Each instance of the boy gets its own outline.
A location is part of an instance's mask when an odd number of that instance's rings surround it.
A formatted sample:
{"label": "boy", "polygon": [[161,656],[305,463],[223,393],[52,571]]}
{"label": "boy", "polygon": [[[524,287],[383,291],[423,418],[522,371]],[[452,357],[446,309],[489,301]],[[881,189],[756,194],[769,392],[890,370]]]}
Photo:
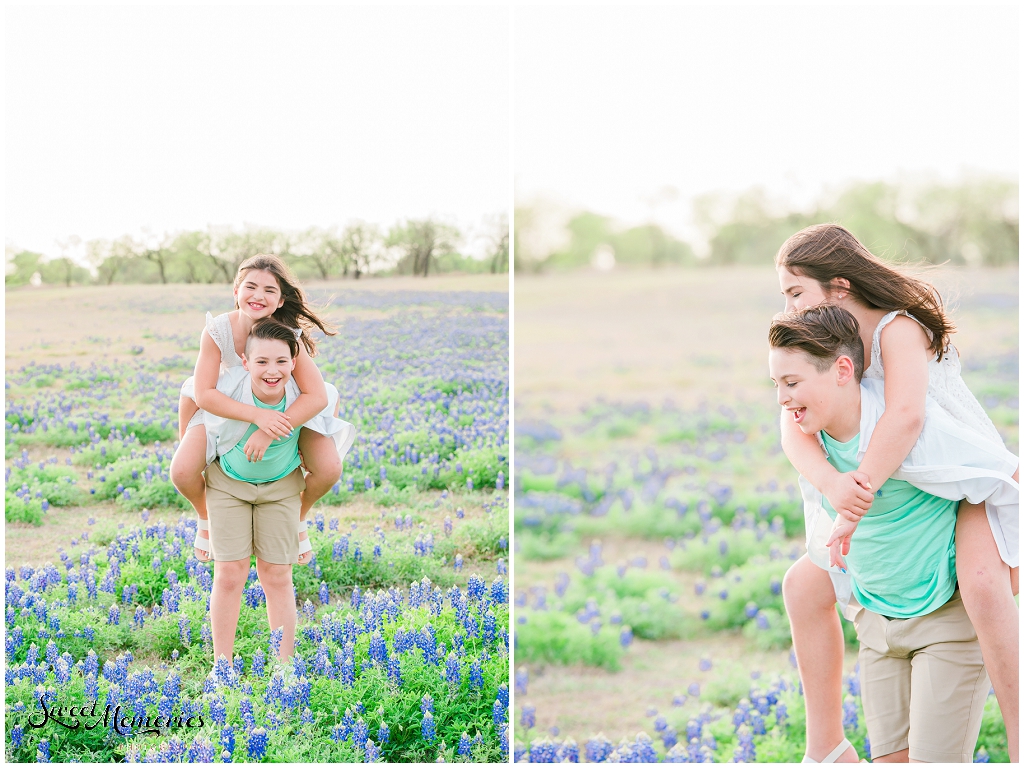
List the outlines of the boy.
{"label": "boy", "polygon": [[[252,424],[208,417],[207,427],[211,456],[206,472],[207,498],[215,561],[210,609],[215,659],[231,659],[243,589],[249,573],[250,557],[255,553],[257,573],[265,594],[270,627],[284,630],[277,658],[285,661],[293,654],[296,612],[292,582],[292,566],[298,562],[299,547],[295,531],[300,512],[300,493],[305,487],[298,448],[298,428],[285,438],[250,441],[250,437],[263,434]],[[283,412],[299,393],[290,379],[299,347],[293,330],[271,318],[255,323],[249,335],[242,360],[248,375],[240,379],[226,394],[241,402]],[[334,437],[342,455],[352,443],[352,426],[341,421]]]}
{"label": "boy", "polygon": [[[956,591],[954,532],[958,499],[1016,506],[1019,489],[1010,477],[1018,461],[1006,451],[999,455],[968,441],[961,428],[930,403],[922,436],[900,469],[878,490],[870,511],[859,524],[856,543],[847,558],[850,580],[832,572],[846,615],[855,621],[859,638],[863,703],[875,761],[971,762],[989,684],[975,633]],[[775,318],[769,334],[771,377],[779,389],[779,403],[790,412],[804,433],[817,434],[830,463],[842,472],[856,471],[884,405],[882,382],[861,379],[865,357],[856,320],[842,309],[825,305]],[[803,481],[809,557],[820,567],[829,568],[822,560],[834,510]],[[946,466],[934,459],[950,446],[957,447],[957,466]]]}

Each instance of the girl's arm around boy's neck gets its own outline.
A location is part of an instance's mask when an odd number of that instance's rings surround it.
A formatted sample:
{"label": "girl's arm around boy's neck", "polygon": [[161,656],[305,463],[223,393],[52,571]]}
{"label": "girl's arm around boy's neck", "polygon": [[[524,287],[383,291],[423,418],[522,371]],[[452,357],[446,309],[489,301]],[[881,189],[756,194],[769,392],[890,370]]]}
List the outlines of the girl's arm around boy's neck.
{"label": "girl's arm around boy's neck", "polygon": [[254,423],[261,409],[253,405],[248,405],[238,402],[218,391],[216,387],[220,369],[221,353],[219,348],[208,332],[204,331],[201,338],[201,347],[194,374],[195,400],[199,407],[219,417]]}
{"label": "girl's arm around boy's neck", "polygon": [[858,521],[870,508],[874,494],[862,486],[856,473],[841,473],[828,462],[816,436],[802,432],[789,413],[783,409],[781,416],[781,437],[784,453],[800,474],[822,493],[839,515],[853,522]]}
{"label": "girl's arm around boy's neck", "polygon": [[300,395],[287,409],[285,413],[291,423],[296,427],[304,423],[322,411],[328,404],[327,393],[322,374],[306,351],[304,346],[300,343],[293,376],[296,385],[300,391]]}

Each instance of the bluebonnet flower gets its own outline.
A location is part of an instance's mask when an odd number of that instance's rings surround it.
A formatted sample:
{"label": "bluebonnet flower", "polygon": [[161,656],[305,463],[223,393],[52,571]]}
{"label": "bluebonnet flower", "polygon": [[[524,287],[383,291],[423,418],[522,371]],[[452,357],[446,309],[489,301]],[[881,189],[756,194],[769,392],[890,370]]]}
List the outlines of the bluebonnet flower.
{"label": "bluebonnet flower", "polygon": [[843,726],[846,731],[852,731],[857,729],[859,720],[856,701],[853,697],[848,695],[845,699],[843,705]]}
{"label": "bluebonnet flower", "polygon": [[352,728],[352,734],[353,744],[358,747],[364,745],[368,739],[368,727],[362,718],[358,718]]}
{"label": "bluebonnet flower", "polygon": [[524,705],[521,712],[520,724],[525,728],[528,729],[535,727],[536,721],[535,715],[536,711],[535,707],[530,705]]}
{"label": "bluebonnet flower", "polygon": [[259,677],[263,677],[265,666],[265,656],[262,649],[258,649],[254,652],[251,664],[253,673]]}
{"label": "bluebonnet flower", "polygon": [[209,703],[209,710],[212,721],[216,724],[222,726],[226,725],[226,719],[227,715],[226,702],[224,698],[220,696],[213,696]]}
{"label": "bluebonnet flower", "polygon": [[428,694],[423,696],[420,705],[421,713],[425,714],[425,713],[434,711],[434,701],[432,697]]}
{"label": "bluebonnet flower", "polygon": [[700,694],[700,688],[699,684],[695,682],[691,684],[688,688],[688,694],[693,697],[698,697]]}
{"label": "bluebonnet flower", "polygon": [[265,729],[260,726],[249,731],[247,748],[249,757],[256,760],[261,760],[266,751],[267,743],[267,733]]}
{"label": "bluebonnet flower", "polygon": [[386,722],[381,722],[377,734],[377,739],[381,745],[388,743],[389,739],[390,732]]}
{"label": "bluebonnet flower", "polygon": [[620,633],[620,643],[623,648],[628,647],[632,644],[634,637],[630,626],[624,626]]}
{"label": "bluebonnet flower", "polygon": [[709,656],[703,656],[699,662],[699,669],[704,672],[709,671],[712,667],[712,662]]}
{"label": "bluebonnet flower", "polygon": [[378,746],[373,741],[368,739],[365,744],[364,762],[371,763],[377,762],[380,758],[380,751]]}
{"label": "bluebonnet flower", "polygon": [[527,691],[529,679],[528,667],[521,667],[515,671],[515,690],[518,695],[525,695]]}
{"label": "bluebonnet flower", "polygon": [[484,678],[481,666],[479,660],[475,660],[471,663],[469,676],[470,682],[470,687],[473,689],[482,689],[484,686]]}
{"label": "bluebonnet flower", "polygon": [[436,728],[433,715],[428,711],[424,712],[421,724],[421,734],[423,739],[431,743],[436,737]]}
{"label": "bluebonnet flower", "polygon": [[509,705],[509,692],[507,684],[503,683],[498,686],[497,699],[506,710]]}
{"label": "bluebonnet flower", "polygon": [[325,581],[321,581],[318,597],[322,605],[328,605],[330,602],[330,597],[328,587]]}

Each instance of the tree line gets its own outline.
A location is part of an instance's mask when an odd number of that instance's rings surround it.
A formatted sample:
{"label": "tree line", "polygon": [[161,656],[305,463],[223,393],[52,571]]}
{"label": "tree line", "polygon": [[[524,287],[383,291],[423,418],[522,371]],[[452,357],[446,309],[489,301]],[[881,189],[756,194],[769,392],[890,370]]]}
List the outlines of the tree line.
{"label": "tree line", "polygon": [[311,227],[295,234],[264,227],[249,227],[241,231],[225,228],[178,232],[156,237],[123,236],[114,240],[95,240],[83,243],[76,237],[60,243],[62,255],[55,258],[31,251],[8,248],[6,286],[49,284],[58,285],[132,283],[203,283],[232,282],[240,264],[253,255],[267,252],[281,256],[301,279],[358,278],[371,274],[397,274],[427,277],[434,273],[457,272],[507,272],[509,263],[509,229],[507,216],[499,214],[489,218],[480,237],[485,241],[486,258],[474,258],[459,252],[466,237],[456,226],[433,217],[403,220],[386,231],[376,224],[355,220],[343,228]]}
{"label": "tree line", "polygon": [[704,237],[702,252],[653,223],[623,228],[611,217],[588,211],[563,214],[560,218],[542,205],[517,207],[515,215],[515,269],[524,273],[618,264],[633,266],[771,264],[779,247],[790,235],[809,225],[833,221],[848,227],[877,257],[900,262],[985,266],[1017,265],[1019,244],[1018,184],[999,178],[976,178],[956,184],[911,185],[882,182],[851,184],[819,200],[810,210],[795,211],[758,188],[736,195],[709,194],[693,200],[693,222]]}

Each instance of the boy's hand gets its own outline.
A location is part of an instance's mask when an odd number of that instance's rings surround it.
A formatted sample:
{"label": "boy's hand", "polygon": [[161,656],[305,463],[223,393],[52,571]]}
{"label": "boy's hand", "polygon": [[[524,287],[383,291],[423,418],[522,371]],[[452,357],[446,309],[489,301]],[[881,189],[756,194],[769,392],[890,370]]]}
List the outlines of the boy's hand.
{"label": "boy's hand", "polygon": [[847,567],[843,556],[847,555],[850,550],[852,537],[859,522],[852,522],[837,516],[834,522],[830,536],[826,543],[830,550],[830,565],[842,567],[845,571]]}
{"label": "boy's hand", "polygon": [[853,523],[857,523],[870,508],[874,495],[867,474],[857,471],[836,474],[827,488],[822,489],[823,493],[838,515]]}
{"label": "boy's hand", "polygon": [[259,408],[253,422],[263,432],[271,438],[271,440],[279,437],[288,437],[292,431],[292,427],[289,419],[284,413],[272,410]]}
{"label": "boy's hand", "polygon": [[250,462],[261,461],[267,449],[274,439],[260,430],[256,430],[248,439],[243,449],[245,454]]}

